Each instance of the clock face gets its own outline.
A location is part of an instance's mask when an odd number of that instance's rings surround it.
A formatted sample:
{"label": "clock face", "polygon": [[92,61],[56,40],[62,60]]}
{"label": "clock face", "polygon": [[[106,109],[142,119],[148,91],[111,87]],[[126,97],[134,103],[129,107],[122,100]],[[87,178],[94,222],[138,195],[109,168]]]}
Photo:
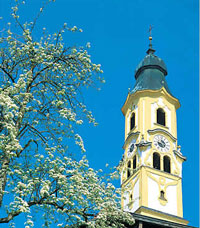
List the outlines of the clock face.
{"label": "clock face", "polygon": [[135,146],[135,144],[133,143],[131,143],[128,149],[128,157],[130,157],[133,153]]}
{"label": "clock face", "polygon": [[156,135],[154,138],[154,144],[156,148],[162,152],[166,152],[169,151],[170,147],[170,143],[169,142],[165,137],[160,135]]}

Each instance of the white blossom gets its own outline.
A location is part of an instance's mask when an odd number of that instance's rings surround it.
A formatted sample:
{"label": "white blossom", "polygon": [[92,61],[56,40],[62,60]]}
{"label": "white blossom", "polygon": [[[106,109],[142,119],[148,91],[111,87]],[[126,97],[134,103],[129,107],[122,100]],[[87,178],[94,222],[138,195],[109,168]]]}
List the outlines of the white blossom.
{"label": "white blossom", "polygon": [[[88,42],[86,48],[81,46],[66,47],[63,36],[64,31],[83,32],[75,26],[71,28],[66,24],[53,35],[48,34],[46,27],[42,29],[43,37],[35,36],[34,28],[36,21],[21,23],[18,13],[19,1],[12,9],[12,15],[14,22],[7,25],[7,30],[2,29],[0,41],[0,72],[2,76],[0,81],[0,203],[5,213],[0,215],[0,221],[10,222],[11,227],[14,218],[22,213],[26,219],[24,226],[30,228],[34,226],[34,219],[38,213],[45,227],[78,227],[82,224],[87,224],[89,228],[98,227],[124,227],[123,222],[133,223],[132,217],[120,209],[120,197],[119,190],[103,178],[103,170],[97,171],[89,166],[89,161],[79,152],[86,152],[83,139],[79,132],[79,126],[89,123],[97,124],[92,114],[84,103],[84,89],[95,85],[96,88],[104,79],[100,76],[102,72],[101,65],[92,62],[91,57],[86,49],[92,47]],[[114,171],[110,178],[114,178],[118,175]],[[43,5],[39,10],[39,15],[43,10]]]}

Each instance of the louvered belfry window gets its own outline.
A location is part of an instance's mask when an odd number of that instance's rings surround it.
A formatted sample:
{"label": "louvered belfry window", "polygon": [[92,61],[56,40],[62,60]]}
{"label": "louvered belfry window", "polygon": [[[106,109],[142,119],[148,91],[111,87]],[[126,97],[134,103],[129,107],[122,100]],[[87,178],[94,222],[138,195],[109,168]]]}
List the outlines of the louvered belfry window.
{"label": "louvered belfry window", "polygon": [[137,164],[136,158],[136,154],[133,158],[133,169],[135,169]]}
{"label": "louvered belfry window", "polygon": [[153,152],[153,168],[161,170],[160,169],[160,157],[159,153],[155,152],[154,154]]}
{"label": "louvered belfry window", "polygon": [[163,109],[162,108],[158,108],[157,111],[157,123],[161,125],[165,126],[166,122],[165,117],[165,113]]}
{"label": "louvered belfry window", "polygon": [[131,170],[130,172],[131,166],[131,161],[128,161],[127,170],[127,178],[129,178],[131,174]]}
{"label": "louvered belfry window", "polygon": [[163,163],[164,163],[163,166],[164,164],[163,168],[164,166],[164,171],[170,173],[171,171],[170,162],[170,158],[168,156],[164,156]]}
{"label": "louvered belfry window", "polygon": [[135,126],[135,113],[133,112],[131,116],[130,123],[130,130],[132,130]]}

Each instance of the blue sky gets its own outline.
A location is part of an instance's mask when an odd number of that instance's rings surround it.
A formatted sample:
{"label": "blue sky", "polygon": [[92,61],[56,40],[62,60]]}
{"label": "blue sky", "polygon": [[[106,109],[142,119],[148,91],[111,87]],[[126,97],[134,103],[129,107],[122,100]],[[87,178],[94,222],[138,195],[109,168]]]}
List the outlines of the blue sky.
{"label": "blue sky", "polygon": [[[92,110],[95,117],[99,124],[97,127],[90,126],[90,128],[86,127],[80,129],[84,140],[88,158],[92,167],[97,169],[104,168],[107,162],[112,166],[116,166],[121,158],[123,153],[122,147],[124,140],[124,117],[120,110],[126,98],[128,92],[128,88],[133,88],[135,82],[134,75],[134,70],[145,55],[148,48],[148,29],[150,24],[153,25],[153,46],[156,50],[156,54],[164,60],[168,70],[168,74],[166,79],[169,87],[173,95],[180,100],[181,108],[177,111],[178,131],[178,142],[181,146],[183,155],[187,157],[187,161],[183,164],[183,196],[184,218],[190,221],[190,225],[198,226],[199,204],[199,71],[198,67],[199,55],[198,37],[199,31],[198,16],[199,6],[197,0],[169,0],[165,1],[155,0],[58,0],[48,6],[39,20],[38,32],[41,27],[46,27],[50,33],[54,33],[66,22],[71,26],[75,25],[83,29],[83,33],[71,34],[67,33],[64,37],[66,45],[84,45],[89,41],[91,45],[90,53],[94,62],[101,64],[104,71],[103,75],[107,83],[101,87],[101,92],[91,88],[85,92],[85,101],[91,111]],[[27,0],[25,5],[20,9],[23,20],[28,20],[36,14],[38,10],[42,5],[42,1],[38,0]],[[11,0],[0,0],[0,16],[4,17],[6,21],[9,21],[8,10],[11,4]]]}

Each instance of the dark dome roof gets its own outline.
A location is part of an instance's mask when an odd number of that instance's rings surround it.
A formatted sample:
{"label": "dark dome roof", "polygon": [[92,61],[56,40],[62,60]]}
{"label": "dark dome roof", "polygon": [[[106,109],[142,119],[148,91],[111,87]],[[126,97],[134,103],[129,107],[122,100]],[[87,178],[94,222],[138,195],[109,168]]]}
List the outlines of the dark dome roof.
{"label": "dark dome roof", "polygon": [[169,88],[165,79],[165,77],[167,74],[167,69],[165,64],[163,60],[155,55],[154,54],[155,50],[150,46],[149,51],[148,49],[147,54],[137,67],[135,71],[135,76],[136,82],[134,87],[131,93],[135,93],[136,91],[147,90],[158,90],[162,88],[163,86],[167,91],[167,92],[171,94]]}
{"label": "dark dome roof", "polygon": [[166,77],[167,73],[167,69],[165,64],[163,60],[152,53],[149,53],[149,54],[145,56],[145,57],[140,63],[136,69],[135,72],[135,79],[137,79],[142,71],[146,69],[157,69],[161,71]]}

